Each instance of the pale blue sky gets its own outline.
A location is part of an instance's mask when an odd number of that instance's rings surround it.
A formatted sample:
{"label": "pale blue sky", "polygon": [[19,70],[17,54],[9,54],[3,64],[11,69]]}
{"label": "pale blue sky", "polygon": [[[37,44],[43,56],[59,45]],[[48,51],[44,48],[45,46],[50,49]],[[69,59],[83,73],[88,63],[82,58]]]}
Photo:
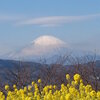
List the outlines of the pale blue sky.
{"label": "pale blue sky", "polygon": [[28,44],[33,40],[38,37],[42,35],[51,35],[56,37],[66,42],[74,48],[84,49],[88,51],[89,50],[90,52],[90,50],[94,51],[95,49],[100,53],[100,5],[100,0],[1,0],[0,3],[0,55],[5,54],[12,51],[17,50]]}

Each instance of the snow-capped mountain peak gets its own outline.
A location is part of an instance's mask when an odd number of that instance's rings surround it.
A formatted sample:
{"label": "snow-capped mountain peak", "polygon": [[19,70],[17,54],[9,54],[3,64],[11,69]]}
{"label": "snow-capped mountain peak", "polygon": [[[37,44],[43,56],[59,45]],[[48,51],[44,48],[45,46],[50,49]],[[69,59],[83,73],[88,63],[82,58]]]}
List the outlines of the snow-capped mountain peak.
{"label": "snow-capped mountain peak", "polygon": [[35,57],[39,57],[48,56],[50,55],[51,56],[59,52],[64,48],[67,48],[68,45],[63,41],[53,36],[43,35],[45,36],[41,36],[34,40],[27,46],[26,46],[18,52],[11,54],[11,56],[9,57],[15,58],[19,59],[17,58],[24,59],[31,59]]}
{"label": "snow-capped mountain peak", "polygon": [[51,45],[64,45],[66,43],[61,40],[55,37],[51,36],[44,35],[46,36],[42,36],[38,38],[31,42],[34,43],[36,45],[48,46]]}

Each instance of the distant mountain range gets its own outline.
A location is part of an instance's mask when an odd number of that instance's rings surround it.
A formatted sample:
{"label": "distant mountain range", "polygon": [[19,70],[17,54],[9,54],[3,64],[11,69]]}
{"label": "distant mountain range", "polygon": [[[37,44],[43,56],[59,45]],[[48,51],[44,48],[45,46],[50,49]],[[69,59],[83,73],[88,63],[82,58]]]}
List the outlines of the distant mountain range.
{"label": "distant mountain range", "polygon": [[[25,66],[34,67],[35,70],[40,69],[43,65],[43,64],[34,62],[28,62],[20,61],[12,60],[8,60],[0,59],[0,72],[5,69],[9,69],[19,66],[23,66],[21,67]],[[96,67],[100,67],[100,60],[97,60],[96,63]],[[44,64],[44,65],[49,66],[49,64]],[[67,66],[68,66],[68,65],[67,64]]]}
{"label": "distant mountain range", "polygon": [[22,61],[10,60],[6,60],[0,59],[0,71],[1,71],[5,69],[10,69],[15,67],[22,66],[22,67],[25,66],[34,67],[35,70],[40,68],[42,65],[40,63],[32,62],[26,62]]}

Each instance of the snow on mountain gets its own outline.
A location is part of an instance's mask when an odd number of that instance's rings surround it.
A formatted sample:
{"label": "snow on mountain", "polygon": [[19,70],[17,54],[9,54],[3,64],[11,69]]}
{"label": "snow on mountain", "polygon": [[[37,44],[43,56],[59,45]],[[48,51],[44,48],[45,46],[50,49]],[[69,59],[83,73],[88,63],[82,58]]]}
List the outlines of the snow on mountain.
{"label": "snow on mountain", "polygon": [[15,59],[34,59],[32,58],[36,57],[34,58],[41,57],[39,58],[44,57],[50,56],[57,55],[57,53],[59,53],[68,47],[68,44],[61,40],[57,38],[52,36],[44,35],[45,36],[41,36],[34,40],[27,46],[20,50],[20,51],[13,53],[10,54],[9,57]]}

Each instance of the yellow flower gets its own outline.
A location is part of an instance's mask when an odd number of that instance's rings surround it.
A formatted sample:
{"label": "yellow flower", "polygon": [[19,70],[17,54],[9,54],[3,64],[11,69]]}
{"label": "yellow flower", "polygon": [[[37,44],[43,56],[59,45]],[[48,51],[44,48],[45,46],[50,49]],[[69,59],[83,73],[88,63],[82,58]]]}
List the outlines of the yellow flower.
{"label": "yellow flower", "polygon": [[56,89],[56,85],[54,85],[53,88]]}
{"label": "yellow flower", "polygon": [[5,90],[9,90],[9,85],[5,85]]}
{"label": "yellow flower", "polygon": [[35,82],[33,80],[32,85],[33,86]]}
{"label": "yellow flower", "polygon": [[[24,92],[27,92],[27,87],[24,87]],[[30,88],[29,90],[31,90]]]}
{"label": "yellow flower", "polygon": [[97,92],[97,97],[100,98],[100,91]]}
{"label": "yellow flower", "polygon": [[74,80],[78,82],[80,81],[80,75],[79,74],[75,74],[74,76]]}
{"label": "yellow flower", "polygon": [[94,90],[90,92],[90,94],[92,97],[96,97],[96,92]]}
{"label": "yellow flower", "polygon": [[68,74],[66,74],[66,79],[69,80],[70,80],[70,75]]}
{"label": "yellow flower", "polygon": [[31,91],[32,90],[32,86],[28,86],[28,90]]}
{"label": "yellow flower", "polygon": [[66,99],[67,100],[71,100],[71,94],[69,93],[68,94],[67,93],[65,97]]}
{"label": "yellow flower", "polygon": [[41,83],[41,79],[38,79],[38,83]]}
{"label": "yellow flower", "polygon": [[16,85],[14,83],[13,88],[16,89]]}
{"label": "yellow flower", "polygon": [[84,80],[80,79],[80,83],[83,83],[83,81]]}

